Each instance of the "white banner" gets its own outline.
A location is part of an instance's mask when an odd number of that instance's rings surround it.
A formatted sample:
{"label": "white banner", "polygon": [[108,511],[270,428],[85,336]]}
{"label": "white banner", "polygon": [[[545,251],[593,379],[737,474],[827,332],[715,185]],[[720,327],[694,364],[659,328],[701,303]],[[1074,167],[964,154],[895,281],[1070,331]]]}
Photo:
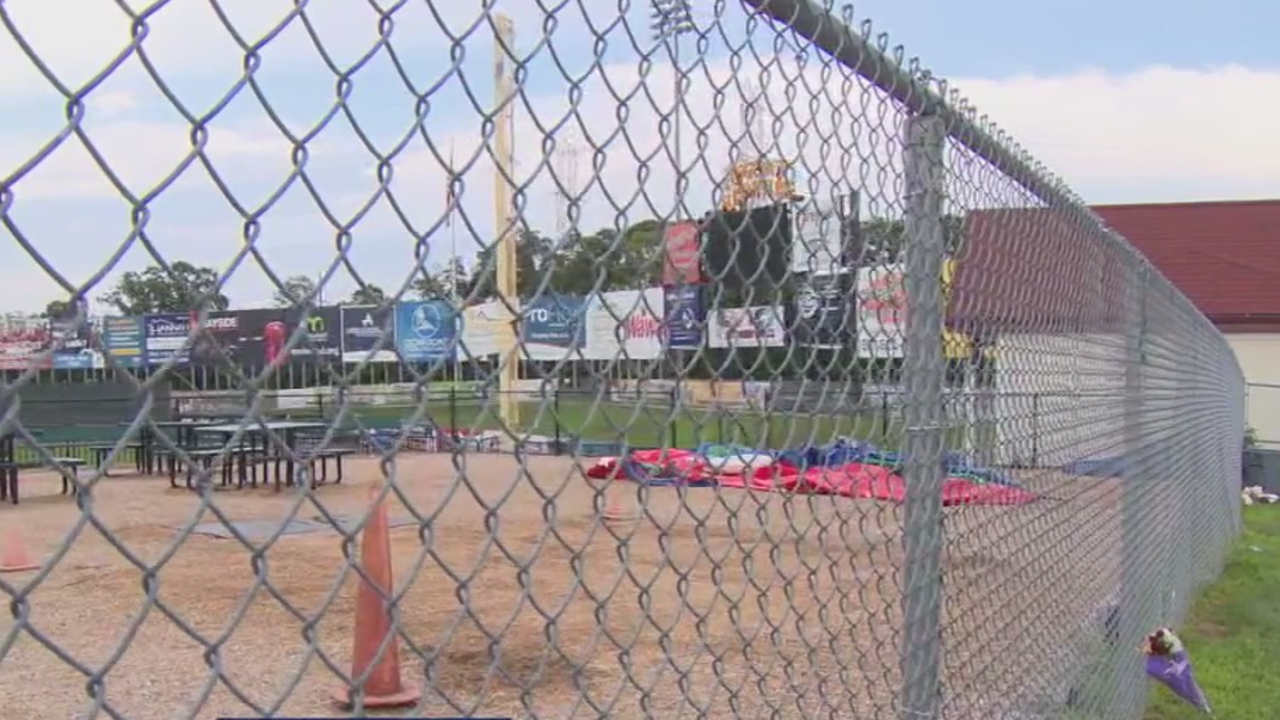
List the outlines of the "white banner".
{"label": "white banner", "polygon": [[582,355],[586,360],[651,360],[661,358],[663,353],[662,320],[665,310],[663,288],[649,288],[643,291],[629,290],[602,293],[589,297],[586,318],[586,342]]}
{"label": "white banner", "polygon": [[842,252],[840,216],[833,210],[820,210],[812,207],[796,208],[793,215],[791,266],[791,273],[806,273],[827,274],[836,272],[841,266]]}
{"label": "white banner", "polygon": [[483,359],[487,356],[499,354],[502,349],[502,338],[510,332],[511,314],[500,302],[492,301],[464,308],[461,317],[460,343],[457,352],[457,358],[464,361],[470,359]]}
{"label": "white banner", "polygon": [[859,268],[855,291],[858,304],[857,328],[859,357],[883,359],[903,357],[907,307],[907,299],[903,282],[904,266],[900,263]]}
{"label": "white banner", "polygon": [[709,313],[707,330],[709,347],[717,348],[760,347],[781,347],[786,345],[786,331],[784,319],[784,308],[780,306],[754,306],[745,308],[722,308]]}

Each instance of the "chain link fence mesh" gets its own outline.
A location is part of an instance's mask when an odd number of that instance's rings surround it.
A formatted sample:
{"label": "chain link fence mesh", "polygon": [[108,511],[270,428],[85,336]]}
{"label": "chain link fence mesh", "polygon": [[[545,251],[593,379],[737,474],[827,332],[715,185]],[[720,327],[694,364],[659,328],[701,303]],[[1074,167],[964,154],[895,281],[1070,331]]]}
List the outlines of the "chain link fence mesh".
{"label": "chain link fence mesh", "polygon": [[[58,128],[0,168],[0,217],[9,239],[74,301],[97,298],[127,270],[152,264],[190,281],[181,262],[230,237],[214,285],[182,285],[162,310],[191,314],[157,364],[101,348],[107,369],[74,375],[9,365],[0,394],[6,495],[23,502],[1,508],[8,568],[28,549],[38,569],[0,575],[10,610],[0,647],[0,715],[31,718],[342,717],[365,712],[370,672],[352,672],[360,587],[373,587],[359,541],[374,487],[389,509],[395,588],[383,594],[394,634],[373,638],[422,698],[400,716],[596,717],[1139,718],[1148,691],[1137,649],[1144,632],[1181,621],[1197,588],[1216,576],[1238,524],[1245,385],[1231,351],[1215,328],[1130,245],[946,86],[850,13],[802,0],[631,3],[367,3],[254,5],[214,0],[183,26],[183,3],[102,5],[128,31],[95,68],[57,47],[105,48],[88,16],[58,20],[77,30],[51,45],[12,2],[0,4],[10,65],[57,98]],[[304,266],[320,277],[282,313],[295,318],[348,291],[359,308],[335,310],[343,341],[366,339],[323,359],[304,320],[227,341],[218,294],[285,285]],[[27,219],[54,181],[98,189],[93,200],[62,200],[66,215],[107,197],[116,211],[100,266],[70,273],[77,253]],[[103,102],[120,76],[137,77],[185,138],[176,154],[113,146]],[[70,431],[110,402],[123,422],[91,442]],[[467,282],[431,285],[430,263],[468,257]],[[155,348],[151,316],[137,326],[143,359]],[[280,68],[311,71],[320,81],[291,84]],[[212,208],[184,225],[190,195]],[[337,709],[331,697],[345,686],[355,708]],[[283,340],[256,365],[241,357]],[[81,308],[70,330],[96,323]]]}

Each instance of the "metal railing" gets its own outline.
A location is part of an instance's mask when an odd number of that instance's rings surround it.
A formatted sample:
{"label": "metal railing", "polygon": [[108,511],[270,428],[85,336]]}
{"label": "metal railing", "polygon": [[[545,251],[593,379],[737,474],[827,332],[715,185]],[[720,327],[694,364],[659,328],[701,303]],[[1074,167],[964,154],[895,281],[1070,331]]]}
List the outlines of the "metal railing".
{"label": "metal railing", "polygon": [[[1147,695],[1138,641],[1156,625],[1177,625],[1238,532],[1245,384],[1225,339],[1146,259],[958,94],[849,13],[804,0],[658,4],[653,22],[627,3],[292,4],[279,15],[217,3],[110,8],[129,39],[85,74],[57,47],[100,32],[92,17],[54,17],[55,43],[30,41],[40,20],[0,5],[10,56],[52,100],[61,127],[0,172],[0,215],[13,257],[34,261],[73,311],[85,300],[114,303],[117,314],[197,313],[185,341],[221,365],[197,383],[167,335],[164,363],[139,369],[106,352],[103,372],[57,373],[37,351],[30,368],[7,360],[0,397],[3,563],[0,586],[12,612],[0,625],[0,717],[360,716],[369,706],[404,706],[404,714],[538,718],[1139,718]],[[215,338],[208,318],[234,294],[285,292],[295,275],[318,278],[288,309],[301,312],[343,292],[380,309],[364,353],[296,374],[283,359],[312,341],[300,323],[258,368],[236,364],[234,350],[267,334]],[[38,421],[51,387],[89,388],[106,377],[130,389],[102,438],[115,452],[74,457],[73,421]],[[265,434],[294,476],[238,489],[203,481],[172,489],[136,459],[156,448],[207,481],[226,462],[243,471],[269,456],[242,452],[244,437]],[[92,218],[102,238],[124,238],[94,268],[56,248],[58,219]],[[176,156],[162,156],[158,126],[115,153],[110,138],[137,130],[94,104],[114,92],[116,112],[163,113],[182,139]],[[308,462],[359,439],[341,483],[315,483]],[[707,339],[707,317],[728,308],[761,325]],[[163,42],[184,18],[202,29],[176,53]],[[231,431],[177,417],[235,412]],[[62,187],[47,181],[71,153],[84,155]],[[175,263],[210,257],[212,280]],[[132,354],[145,357],[153,339],[142,322]],[[120,284],[126,271],[168,294]],[[299,425],[319,433],[300,446],[289,435]],[[369,487],[391,518],[370,511]]]}

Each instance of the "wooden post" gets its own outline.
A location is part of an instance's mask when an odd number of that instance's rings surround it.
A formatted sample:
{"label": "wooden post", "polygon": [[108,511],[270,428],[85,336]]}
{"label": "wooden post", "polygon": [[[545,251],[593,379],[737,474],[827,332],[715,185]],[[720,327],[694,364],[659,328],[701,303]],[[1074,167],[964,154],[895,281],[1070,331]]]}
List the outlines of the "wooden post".
{"label": "wooden post", "polygon": [[[505,308],[519,311],[517,275],[517,234],[514,213],[514,184],[511,180],[514,166],[514,151],[512,142],[514,77],[507,53],[514,45],[514,26],[509,17],[498,13],[494,18],[495,34],[494,57],[494,86],[495,98],[494,149],[495,161],[494,184],[494,220],[497,237],[496,260],[496,291]],[[518,397],[516,391],[520,356],[517,329],[517,315],[512,315],[509,323],[504,324],[503,335],[499,342],[499,417],[508,428],[516,431],[520,425]]]}

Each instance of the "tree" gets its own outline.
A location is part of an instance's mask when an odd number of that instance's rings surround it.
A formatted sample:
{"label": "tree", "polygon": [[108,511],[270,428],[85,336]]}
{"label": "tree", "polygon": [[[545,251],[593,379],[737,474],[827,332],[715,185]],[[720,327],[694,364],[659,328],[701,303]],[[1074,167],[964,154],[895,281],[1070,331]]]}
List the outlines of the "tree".
{"label": "tree", "polygon": [[350,304],[357,305],[382,305],[386,300],[386,294],[381,288],[373,284],[366,283],[355,290],[350,297]]}
{"label": "tree", "polygon": [[218,290],[218,273],[211,268],[195,266],[185,261],[178,261],[171,264],[167,270],[159,266],[152,266],[140,272],[132,271],[125,272],[115,286],[98,299],[124,315],[133,316],[155,313],[189,312],[202,309],[202,301],[211,310],[225,310],[229,305],[229,299]]}
{"label": "tree", "polygon": [[464,299],[469,295],[471,282],[466,267],[460,259],[453,258],[450,262],[430,273],[424,273],[413,282],[413,290],[422,298],[439,298],[452,299],[455,295],[460,299]]}
{"label": "tree", "polygon": [[588,235],[571,235],[552,248],[544,272],[551,271],[551,285],[557,292],[580,295],[597,290],[604,292],[616,290],[641,289],[660,284],[662,267],[660,222],[656,220],[646,220],[631,226],[621,233],[612,228],[605,228]]}
{"label": "tree", "polygon": [[[876,218],[862,223],[863,263],[885,262],[890,263],[901,261],[905,235],[905,222],[900,219]],[[964,234],[963,218],[947,214],[942,221],[945,247],[948,254],[952,254],[958,251],[962,245]]]}
{"label": "tree", "polygon": [[[517,294],[522,299],[532,298],[538,293],[543,281],[541,274],[552,252],[552,244],[550,240],[533,230],[520,230],[516,239],[517,273]],[[488,245],[479,251],[471,273],[469,293],[477,299],[494,299],[497,295],[496,272],[496,245]]]}
{"label": "tree", "polygon": [[278,307],[289,307],[303,305],[310,296],[313,300],[316,293],[316,285],[314,280],[306,275],[293,275],[284,280],[282,288],[278,289],[274,297],[274,304]]}
{"label": "tree", "polygon": [[43,313],[43,317],[52,320],[68,317],[75,314],[70,302],[63,300],[53,300],[48,303]]}

